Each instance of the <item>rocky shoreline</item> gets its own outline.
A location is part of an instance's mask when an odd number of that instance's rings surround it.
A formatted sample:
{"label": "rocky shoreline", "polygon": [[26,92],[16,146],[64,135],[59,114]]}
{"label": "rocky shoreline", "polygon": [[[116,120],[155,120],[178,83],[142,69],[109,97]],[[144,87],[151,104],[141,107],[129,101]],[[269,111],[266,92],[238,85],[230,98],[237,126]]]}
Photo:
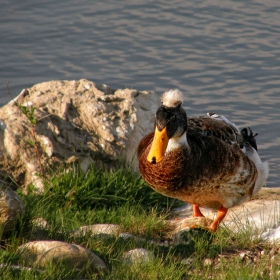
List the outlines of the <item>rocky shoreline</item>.
{"label": "rocky shoreline", "polygon": [[[158,105],[158,98],[155,93],[130,89],[123,89],[113,90],[106,85],[98,86],[92,82],[84,79],[77,81],[51,81],[35,85],[31,88],[23,90],[20,95],[0,109],[0,164],[2,177],[9,176],[24,191],[30,183],[34,185],[38,192],[43,192],[42,176],[39,176],[40,170],[36,151],[30,142],[32,138],[32,127],[27,116],[23,114],[18,105],[28,108],[35,108],[34,112],[36,140],[44,170],[53,168],[66,163],[77,162],[85,171],[91,163],[100,164],[112,164],[121,158],[130,163],[137,171],[137,163],[134,159],[137,145],[142,137],[152,129],[153,125],[154,113]],[[238,230],[237,221],[240,227],[247,226],[257,229],[263,242],[280,242],[280,188],[264,188],[252,200],[231,209],[224,221],[224,225],[233,231]],[[86,262],[91,264],[93,269],[101,270],[105,269],[106,265],[103,260],[82,246],[54,240],[31,242],[21,245],[18,249],[27,261],[27,265],[37,264],[43,266],[52,260],[59,259],[67,262],[82,265]],[[19,196],[6,185],[4,180],[0,188],[0,224],[7,234],[24,213],[24,205]],[[118,225],[92,225],[79,228],[73,235],[86,234],[97,235],[107,238],[111,236],[122,238],[138,238],[127,233],[121,232]],[[184,231],[190,230],[181,228],[191,215],[191,207],[187,205],[174,212],[175,219],[169,222],[177,225],[172,240],[171,244],[181,242],[180,235]],[[142,262],[153,258],[153,253],[142,248],[124,253],[123,262]],[[46,228],[49,222],[39,218],[37,227]],[[202,210],[206,217],[213,218],[213,212],[206,210]],[[166,246],[165,243],[158,246]]]}

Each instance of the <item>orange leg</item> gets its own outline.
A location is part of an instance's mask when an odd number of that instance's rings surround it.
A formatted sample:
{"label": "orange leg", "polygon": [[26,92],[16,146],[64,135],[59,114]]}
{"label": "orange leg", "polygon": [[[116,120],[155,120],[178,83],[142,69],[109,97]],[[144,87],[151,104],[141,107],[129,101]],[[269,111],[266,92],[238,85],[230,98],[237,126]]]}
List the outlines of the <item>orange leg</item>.
{"label": "orange leg", "polygon": [[224,218],[226,215],[228,211],[228,209],[222,206],[221,206],[218,211],[216,217],[209,227],[208,228],[210,231],[215,232],[216,232],[218,226]]}
{"label": "orange leg", "polygon": [[193,205],[193,212],[192,216],[195,217],[204,217],[204,216],[201,212],[198,205],[194,204]]}

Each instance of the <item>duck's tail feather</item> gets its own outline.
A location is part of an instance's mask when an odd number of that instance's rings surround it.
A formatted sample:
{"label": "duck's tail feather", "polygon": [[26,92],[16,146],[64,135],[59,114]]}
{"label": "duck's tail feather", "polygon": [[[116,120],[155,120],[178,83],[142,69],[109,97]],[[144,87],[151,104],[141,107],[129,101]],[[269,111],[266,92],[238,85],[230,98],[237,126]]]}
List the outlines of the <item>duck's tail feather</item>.
{"label": "duck's tail feather", "polygon": [[254,134],[251,129],[250,127],[246,127],[241,130],[241,133],[243,137],[243,141],[249,143],[257,152],[257,145],[255,137],[259,134],[258,133]]}

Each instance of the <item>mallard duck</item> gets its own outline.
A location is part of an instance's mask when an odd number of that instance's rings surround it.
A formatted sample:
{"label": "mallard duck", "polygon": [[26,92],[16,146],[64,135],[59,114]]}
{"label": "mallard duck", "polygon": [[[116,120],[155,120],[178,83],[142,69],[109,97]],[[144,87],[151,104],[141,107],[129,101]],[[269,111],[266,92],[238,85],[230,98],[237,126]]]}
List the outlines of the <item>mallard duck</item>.
{"label": "mallard duck", "polygon": [[268,162],[262,162],[257,152],[256,136],[249,127],[241,130],[233,123],[223,116],[212,113],[196,118],[187,118],[187,114],[182,107],[183,97],[179,90],[175,89],[164,93],[162,97],[162,104],[155,113],[155,130],[147,135],[140,141],[137,152],[140,173],[146,182],[156,191],[166,196],[176,198],[193,205],[193,217],[202,217],[200,206],[217,210],[217,215],[208,228],[212,232],[216,231],[218,226],[226,215],[229,208],[240,204],[249,199],[265,185],[268,175]]}

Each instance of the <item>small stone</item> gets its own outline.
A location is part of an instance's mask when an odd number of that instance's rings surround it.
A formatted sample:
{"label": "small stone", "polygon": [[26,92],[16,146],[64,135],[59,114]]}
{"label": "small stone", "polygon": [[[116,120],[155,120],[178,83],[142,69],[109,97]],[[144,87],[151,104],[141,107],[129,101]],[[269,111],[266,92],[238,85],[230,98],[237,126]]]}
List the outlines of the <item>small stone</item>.
{"label": "small stone", "polygon": [[[129,233],[121,233],[119,236],[119,237],[124,239],[125,240],[133,240],[137,242],[145,242],[145,239],[131,234]],[[150,242],[152,242],[151,240]]]}
{"label": "small stone", "polygon": [[20,255],[21,259],[28,265],[33,266],[43,267],[51,263],[54,264],[62,262],[68,264],[73,267],[81,268],[87,265],[93,270],[101,271],[106,269],[106,266],[103,260],[87,249],[79,245],[58,241],[34,241],[23,244],[19,247],[17,251]]}
{"label": "small stone", "polygon": [[132,250],[131,250],[124,253],[123,255],[123,259],[124,263],[137,264],[145,264],[149,262],[154,260],[155,257],[154,256],[153,252],[147,250],[142,248],[137,248]]}
{"label": "small stone", "polygon": [[203,263],[204,266],[211,266],[213,264],[213,260],[208,258],[204,260]]}
{"label": "small stone", "polygon": [[38,218],[33,218],[31,221],[32,225],[39,229],[49,229],[50,227],[49,223],[47,222],[49,221],[47,221],[41,217],[36,217]]}
{"label": "small stone", "polygon": [[189,217],[182,220],[179,225],[180,229],[185,228],[192,228],[190,229],[199,228],[206,229],[207,231],[207,227],[213,222],[213,220],[206,217]]}
{"label": "small stone", "polygon": [[109,238],[115,236],[115,237],[119,236],[119,235],[121,231],[120,226],[115,224],[93,224],[95,225],[82,226],[78,229],[72,233],[72,236],[84,236],[90,233],[91,237],[96,237]]}

